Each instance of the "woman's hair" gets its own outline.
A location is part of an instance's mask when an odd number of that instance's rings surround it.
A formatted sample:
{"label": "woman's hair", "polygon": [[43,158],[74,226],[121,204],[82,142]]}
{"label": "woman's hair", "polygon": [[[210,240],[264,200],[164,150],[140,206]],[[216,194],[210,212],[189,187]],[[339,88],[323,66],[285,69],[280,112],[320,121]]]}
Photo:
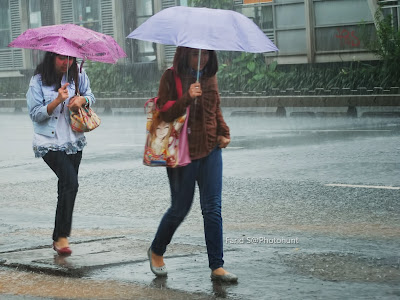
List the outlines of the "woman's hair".
{"label": "woman's hair", "polygon": [[[55,90],[58,90],[61,86],[61,78],[56,74],[55,67],[55,58],[58,54],[51,52],[46,52],[46,53],[42,61],[36,68],[34,74],[40,74],[44,85],[49,86],[55,85]],[[78,72],[76,59],[74,56],[69,58],[74,61],[68,71],[68,82],[72,82],[73,78],[76,78]]]}
{"label": "woman's hair", "polygon": [[[187,73],[190,69],[189,63],[189,56],[194,48],[182,47],[177,47],[174,58],[173,62],[173,66],[179,76]],[[209,77],[213,76],[217,73],[218,69],[218,62],[216,52],[213,50],[207,50],[209,53],[209,57],[208,61],[203,70],[203,75]]]}

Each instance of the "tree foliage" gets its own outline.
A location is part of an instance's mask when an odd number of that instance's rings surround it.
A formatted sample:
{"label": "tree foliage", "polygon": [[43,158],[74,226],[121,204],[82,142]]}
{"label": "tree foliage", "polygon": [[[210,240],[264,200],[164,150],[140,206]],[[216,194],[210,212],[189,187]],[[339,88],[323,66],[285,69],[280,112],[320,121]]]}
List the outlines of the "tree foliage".
{"label": "tree foliage", "polygon": [[383,68],[382,69],[383,72],[387,73],[388,76],[399,78],[400,76],[400,32],[395,24],[392,14],[384,14],[380,7],[375,14],[375,19],[377,38],[371,40],[368,36],[364,35],[363,38],[365,41],[367,48],[374,53],[378,57],[381,59]]}
{"label": "tree foliage", "polygon": [[117,65],[87,61],[86,71],[89,77],[91,84],[91,90],[98,92],[116,92],[147,91],[156,91],[158,88],[158,84],[161,74],[157,69],[157,65],[147,64],[135,66],[135,65]]}

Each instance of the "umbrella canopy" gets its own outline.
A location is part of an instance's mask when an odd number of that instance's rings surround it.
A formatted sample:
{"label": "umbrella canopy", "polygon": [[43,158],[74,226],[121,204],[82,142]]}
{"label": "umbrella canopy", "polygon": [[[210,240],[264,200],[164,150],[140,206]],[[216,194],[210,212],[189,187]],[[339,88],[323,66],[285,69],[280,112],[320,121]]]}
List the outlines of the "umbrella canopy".
{"label": "umbrella canopy", "polygon": [[241,51],[254,53],[258,53],[274,51],[278,51],[278,49],[254,22],[245,16],[237,12],[229,10],[202,8],[192,7],[176,6],[162,10],[151,17],[126,37],[169,45],[182,46],[193,48],[212,50]]}
{"label": "umbrella canopy", "polygon": [[109,63],[116,63],[118,59],[128,56],[112,37],[74,24],[59,24],[61,25],[44,26],[37,28],[27,30],[10,43],[8,46],[11,47],[42,50],[68,56],[86,59],[94,61]]}

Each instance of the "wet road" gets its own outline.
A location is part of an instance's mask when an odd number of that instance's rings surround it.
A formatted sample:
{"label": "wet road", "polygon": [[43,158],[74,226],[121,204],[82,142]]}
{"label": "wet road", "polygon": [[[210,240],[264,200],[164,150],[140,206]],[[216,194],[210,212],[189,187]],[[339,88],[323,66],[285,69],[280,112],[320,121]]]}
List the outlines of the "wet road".
{"label": "wet road", "polygon": [[[80,278],[69,279],[71,286],[82,282],[96,290],[102,285],[108,298],[123,299],[135,298],[128,291],[136,289],[144,299],[161,299],[174,292],[174,297],[202,299],[215,298],[246,299],[395,299],[400,297],[400,258],[398,250],[400,246],[400,140],[400,119],[291,118],[225,117],[232,133],[232,144],[223,152],[224,171],[223,208],[226,268],[239,275],[239,284],[230,286],[215,285],[210,282],[203,236],[201,212],[197,198],[188,217],[176,233],[166,260],[170,273],[166,281],[154,280],[144,253],[170,200],[165,169],[144,167],[141,163],[144,135],[144,115],[131,115],[102,116],[102,126],[87,135],[88,142],[80,170],[80,187],[75,210],[72,243],[79,254],[93,240],[97,248],[102,239],[109,257],[115,257],[116,262],[99,267],[88,268]],[[0,190],[0,259],[11,260],[16,250],[38,248],[44,259],[54,258],[51,250],[40,250],[50,243],[56,195],[55,177],[41,160],[33,158],[31,147],[32,128],[27,115],[1,114],[0,119]],[[54,278],[46,274],[16,273],[11,267],[0,270],[0,294],[22,294],[23,286],[18,290],[14,277],[29,276],[28,282],[48,282],[48,288],[25,294],[39,297],[102,298],[95,294],[69,293],[67,287],[61,295],[51,294]],[[80,264],[90,265],[89,259],[82,254]]]}

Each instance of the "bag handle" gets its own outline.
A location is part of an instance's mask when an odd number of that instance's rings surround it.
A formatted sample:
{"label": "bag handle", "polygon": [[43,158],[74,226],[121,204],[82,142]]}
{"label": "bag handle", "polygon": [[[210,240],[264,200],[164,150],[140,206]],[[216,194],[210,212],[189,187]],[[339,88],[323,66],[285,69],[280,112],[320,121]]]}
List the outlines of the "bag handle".
{"label": "bag handle", "polygon": [[182,96],[182,83],[180,78],[177,73],[174,69],[173,67],[169,68],[173,71],[176,87],[177,95],[178,93],[178,98],[181,98]]}
{"label": "bag handle", "polygon": [[80,96],[79,85],[79,69],[77,65],[77,69],[76,72],[74,76],[75,90],[75,95]]}
{"label": "bag handle", "polygon": [[[175,82],[178,99],[182,97],[183,92],[182,91],[182,83],[180,78],[176,72],[173,67],[169,68],[169,69],[173,71]],[[176,101],[174,100],[170,100],[166,102],[160,111],[163,112],[167,111]]]}

